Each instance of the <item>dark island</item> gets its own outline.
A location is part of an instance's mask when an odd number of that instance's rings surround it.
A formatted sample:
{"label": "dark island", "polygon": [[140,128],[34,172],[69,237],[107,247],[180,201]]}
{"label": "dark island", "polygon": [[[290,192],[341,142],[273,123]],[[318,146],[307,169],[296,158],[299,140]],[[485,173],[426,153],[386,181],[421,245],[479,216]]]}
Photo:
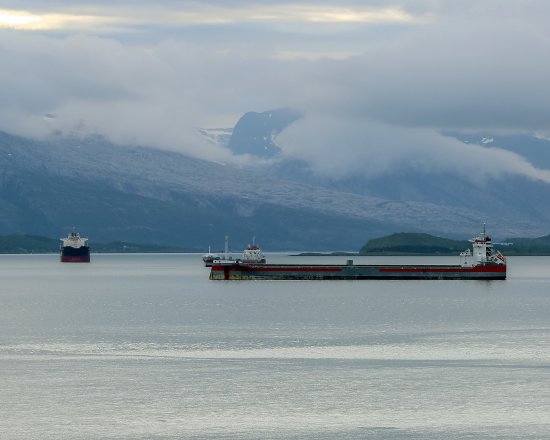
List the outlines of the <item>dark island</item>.
{"label": "dark island", "polygon": [[397,233],[382,237],[369,240],[359,251],[359,255],[457,255],[471,246],[469,240],[456,240],[439,237],[424,233]]}
{"label": "dark island", "polygon": [[[356,255],[391,256],[430,256],[434,255],[449,256],[457,255],[471,246],[469,240],[457,240],[435,236],[425,233],[395,233],[390,235],[369,240],[358,252],[309,252],[297,254],[297,256],[352,256]],[[550,255],[550,235],[536,238],[509,238],[498,243],[494,243],[496,248],[500,249],[505,255],[540,256]]]}
{"label": "dark island", "polygon": [[[470,246],[469,241],[463,240],[456,240],[434,236],[423,233],[396,233],[388,236],[369,240],[359,251],[358,255],[457,255]],[[494,244],[496,248],[502,251],[506,256],[517,255],[538,255],[542,256],[546,255],[550,255],[550,235],[536,238],[508,238]]]}

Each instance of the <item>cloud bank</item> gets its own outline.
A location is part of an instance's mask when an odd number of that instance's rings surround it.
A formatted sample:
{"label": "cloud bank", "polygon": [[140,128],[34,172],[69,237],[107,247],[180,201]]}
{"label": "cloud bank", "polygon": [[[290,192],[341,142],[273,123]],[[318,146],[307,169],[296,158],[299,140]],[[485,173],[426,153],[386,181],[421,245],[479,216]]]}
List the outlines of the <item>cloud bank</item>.
{"label": "cloud bank", "polygon": [[315,173],[337,180],[356,175],[361,175],[371,178],[413,170],[428,175],[455,175],[476,184],[483,184],[487,179],[503,177],[508,174],[517,174],[550,183],[550,170],[539,170],[519,155],[505,150],[464,143],[454,138],[444,136],[431,129],[402,127],[361,119],[349,118],[341,119],[314,114],[295,123],[284,131],[278,140],[287,156],[295,157],[307,162]]}
{"label": "cloud bank", "polygon": [[[499,150],[469,146],[438,134],[443,130],[480,131],[498,133],[532,133],[545,138],[550,132],[550,60],[546,55],[550,49],[550,4],[542,0],[467,1],[421,0],[407,2],[359,1],[253,2],[243,0],[192,2],[93,2],[60,0],[55,2],[4,2],[0,24],[0,57],[4,62],[0,74],[0,130],[25,136],[44,137],[57,133],[101,134],[114,142],[166,148],[209,160],[240,161],[225,149],[198,136],[197,127],[232,126],[246,111],[262,111],[279,107],[293,107],[309,116],[281,134],[279,141],[286,156],[306,159],[316,172],[337,178],[356,173],[374,177],[412,164],[428,172],[466,174],[481,157],[493,167],[477,174],[492,177],[514,173],[548,181],[547,171],[537,169],[517,155]],[[32,22],[14,25],[14,16],[21,17],[42,17],[42,27]]]}

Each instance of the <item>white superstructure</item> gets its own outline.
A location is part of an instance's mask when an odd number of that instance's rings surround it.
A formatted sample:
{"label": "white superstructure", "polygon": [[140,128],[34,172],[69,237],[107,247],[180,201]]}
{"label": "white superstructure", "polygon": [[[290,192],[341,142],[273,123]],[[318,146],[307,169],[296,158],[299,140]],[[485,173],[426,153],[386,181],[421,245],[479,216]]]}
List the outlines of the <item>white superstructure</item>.
{"label": "white superstructure", "polygon": [[245,263],[266,263],[266,259],[261,249],[255,243],[255,237],[253,237],[253,244],[248,246],[243,252],[241,261]]}
{"label": "white superstructure", "polygon": [[81,236],[76,232],[72,232],[65,238],[61,238],[62,243],[62,247],[65,247],[80,248],[87,245],[88,238],[79,237]]}
{"label": "white superstructure", "polygon": [[494,250],[491,238],[486,233],[484,223],[482,233],[476,237],[473,238],[469,241],[472,242],[472,252],[468,249],[460,254],[461,261],[460,262],[462,267],[471,267],[479,265],[495,264],[500,265],[506,265],[506,258],[499,252]]}

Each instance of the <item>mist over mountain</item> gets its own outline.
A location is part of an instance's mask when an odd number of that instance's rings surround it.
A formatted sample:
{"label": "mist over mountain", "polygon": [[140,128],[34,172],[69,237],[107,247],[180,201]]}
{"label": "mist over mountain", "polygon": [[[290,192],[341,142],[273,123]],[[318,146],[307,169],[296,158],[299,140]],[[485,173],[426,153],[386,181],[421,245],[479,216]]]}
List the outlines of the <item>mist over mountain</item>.
{"label": "mist over mountain", "polygon": [[[493,171],[494,164],[481,154],[478,160],[464,166],[461,172],[447,172],[450,170],[418,166],[397,166],[383,173],[362,173],[360,165],[357,172],[335,177],[329,173],[318,172],[307,160],[285,155],[283,151],[279,158],[265,167],[265,174],[275,178],[286,179],[342,192],[368,196],[396,202],[429,203],[455,210],[464,210],[476,212],[480,221],[489,221],[497,231],[507,227],[512,234],[522,231],[532,236],[547,233],[550,216],[550,185],[547,181],[508,171],[501,174]],[[473,145],[480,151],[512,152],[521,160],[525,160],[536,169],[544,170],[550,168],[550,140],[532,135],[490,135],[486,133],[456,132],[445,132],[441,135],[459,142],[454,149],[463,145],[464,150]],[[262,142],[258,141],[255,148],[250,147],[250,151],[262,151]],[[419,156],[415,161],[420,164],[424,157]],[[446,229],[445,225],[438,225],[435,229]],[[338,144],[334,148],[338,152]],[[276,136],[273,141],[277,143]]]}
{"label": "mist over mountain", "polygon": [[541,236],[549,233],[550,135],[550,101],[548,49],[548,2],[462,2],[420,0],[389,5],[384,2],[314,2],[309,6],[287,2],[171,2],[170,9],[155,2],[112,6],[89,3],[80,9],[69,2],[29,2],[26,9],[12,0],[3,17],[0,81],[0,130],[12,134],[0,138],[0,226],[4,233],[63,235],[74,225],[92,238],[195,247],[221,244],[226,233],[238,249],[254,236],[267,249],[356,249],[369,238],[403,230],[460,238],[471,236],[484,220],[495,237]]}
{"label": "mist over mountain", "polygon": [[[45,142],[0,133],[0,234],[38,234],[52,237],[65,235],[74,226],[94,241],[128,241],[206,249],[209,245],[218,250],[222,250],[224,235],[229,235],[232,249],[239,250],[255,237],[266,250],[356,250],[368,239],[394,232],[428,232],[462,239],[473,235],[484,221],[495,237],[533,237],[548,234],[550,221],[550,189],[548,183],[518,175],[484,179],[410,167],[372,177],[358,173],[336,178],[319,173],[305,160],[287,154],[277,143],[277,136],[302,118],[302,114],[291,110],[282,109],[258,113],[246,113],[233,128],[202,130],[202,135],[237,156],[243,154],[259,159],[250,166],[216,163],[189,157],[180,153],[150,148],[114,145],[101,137],[56,136]],[[542,149],[546,141],[538,139],[531,148]],[[467,147],[475,138],[465,138],[460,140]],[[536,155],[541,161],[537,166],[546,166],[544,155]],[[484,142],[479,137],[479,145],[484,146],[493,142]]]}
{"label": "mist over mountain", "polygon": [[[395,203],[377,198],[339,192],[266,176],[262,173],[190,158],[181,154],[148,148],[115,146],[100,138],[81,139],[60,137],[48,142],[35,141],[1,133],[0,138],[0,154],[2,158],[0,169],[0,234],[29,233],[50,236],[63,236],[74,226],[93,241],[128,241],[200,248],[223,246],[223,236],[229,235],[232,248],[241,249],[255,236],[265,250],[299,249],[354,249],[366,239],[404,226],[397,213],[408,211],[407,226],[429,222],[431,218],[446,218],[456,225],[454,213],[431,204]],[[466,211],[461,218],[468,225],[476,216]]]}
{"label": "mist over mountain", "polygon": [[541,168],[550,169],[550,140],[546,137],[527,134],[499,134],[484,132],[469,132],[447,131],[443,133],[469,144],[477,144],[489,148],[500,148],[514,152],[524,157],[533,164]]}

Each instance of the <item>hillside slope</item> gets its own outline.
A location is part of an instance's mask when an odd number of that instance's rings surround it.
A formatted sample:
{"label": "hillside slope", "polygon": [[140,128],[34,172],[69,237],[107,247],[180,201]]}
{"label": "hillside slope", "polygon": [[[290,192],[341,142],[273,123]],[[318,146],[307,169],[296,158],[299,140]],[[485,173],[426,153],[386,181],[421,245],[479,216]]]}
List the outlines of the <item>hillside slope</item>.
{"label": "hillside slope", "polygon": [[[471,249],[471,243],[467,240],[455,240],[447,238],[439,237],[424,233],[396,233],[387,236],[371,239],[360,249],[359,254],[362,255],[457,255],[461,252],[467,249]],[[534,238],[509,238],[501,243],[494,243],[494,247],[499,249],[507,255],[550,255],[550,235]]]}
{"label": "hillside slope", "polygon": [[371,197],[344,193],[281,180],[264,178],[262,174],[187,157],[176,153],[137,147],[120,147],[95,138],[86,140],[59,138],[52,142],[41,142],[0,134],[0,229],[0,233],[38,234],[48,236],[63,235],[74,226],[94,240],[107,241],[117,240],[205,248],[210,244],[223,246],[224,235],[230,235],[232,247],[239,249],[248,243],[254,234],[266,249],[325,249],[333,247],[355,247],[366,238],[390,231],[399,211],[407,210],[411,222],[423,223],[428,216],[454,218],[453,213],[434,205],[397,203]]}
{"label": "hillside slope", "polygon": [[65,234],[75,225],[82,233],[97,241],[125,241],[207,249],[208,245],[221,249],[224,235],[229,235],[231,248],[242,249],[254,235],[265,250],[300,250],[355,249],[367,239],[400,230],[431,231],[456,237],[469,237],[484,219],[493,231],[501,236],[531,235],[532,231],[543,227],[541,221],[508,224],[476,206],[459,208],[423,201],[394,200],[315,186],[275,177],[266,177],[262,170],[239,168],[190,158],[177,153],[139,147],[114,146],[100,138],[57,138],[49,142],[40,142],[0,133],[0,234],[35,234],[55,237]]}
{"label": "hillside slope", "polygon": [[370,240],[360,249],[359,254],[364,255],[405,254],[418,255],[455,255],[471,246],[468,240],[454,240],[446,238],[438,237],[425,233],[396,233],[391,235]]}

